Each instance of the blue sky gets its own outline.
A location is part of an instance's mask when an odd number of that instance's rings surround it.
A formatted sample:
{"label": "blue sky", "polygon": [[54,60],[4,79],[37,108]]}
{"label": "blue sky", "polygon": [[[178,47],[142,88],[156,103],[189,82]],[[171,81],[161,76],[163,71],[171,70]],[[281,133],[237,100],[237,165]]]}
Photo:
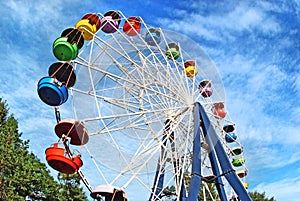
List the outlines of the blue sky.
{"label": "blue sky", "polygon": [[300,191],[300,106],[299,102],[300,96],[300,0],[283,1],[261,1],[239,1],[235,0],[227,1],[201,1],[185,0],[161,1],[157,0],[131,1],[106,1],[54,0],[50,1],[10,0],[0,2],[1,19],[0,24],[1,35],[0,68],[0,96],[7,100],[11,111],[19,121],[19,127],[24,139],[30,139],[31,150],[44,162],[44,149],[57,139],[51,132],[55,123],[53,111],[47,106],[41,103],[36,92],[36,85],[38,80],[47,73],[48,66],[55,61],[51,48],[53,40],[59,35],[64,28],[72,26],[83,14],[91,12],[99,12],[104,13],[109,10],[120,10],[127,16],[133,15],[142,17],[148,24],[182,33],[190,37],[202,47],[215,63],[223,80],[226,96],[226,105],[231,117],[236,122],[240,140],[245,148],[245,156],[249,173],[247,180],[250,186],[250,191],[257,190],[280,200],[296,201]]}

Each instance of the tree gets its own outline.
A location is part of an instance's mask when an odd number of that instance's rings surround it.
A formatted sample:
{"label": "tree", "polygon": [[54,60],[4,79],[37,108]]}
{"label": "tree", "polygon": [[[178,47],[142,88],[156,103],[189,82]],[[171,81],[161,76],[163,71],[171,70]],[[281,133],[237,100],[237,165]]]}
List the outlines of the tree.
{"label": "tree", "polygon": [[[216,200],[218,197],[216,190],[216,185],[213,183],[207,183],[204,181],[203,180],[200,188],[198,192],[198,196],[197,200],[199,201],[206,200]],[[175,192],[175,186],[167,186],[166,189],[167,192],[169,192],[169,195],[166,196],[167,200],[171,198],[175,200],[174,197],[176,197]],[[184,180],[187,192],[189,190],[189,186],[191,178],[188,174],[185,174],[184,176]]]}
{"label": "tree", "polygon": [[253,201],[275,201],[275,198],[274,197],[270,198],[267,198],[265,194],[265,192],[261,193],[260,193],[256,191],[254,192],[249,192],[249,194]]}
{"label": "tree", "polygon": [[[17,200],[23,200],[27,195],[33,200],[58,201],[65,200],[73,200],[65,197],[64,192],[66,191],[60,190],[65,188],[62,184],[58,184],[51,175],[45,164],[44,164],[32,153],[28,153],[29,143],[28,139],[24,141],[21,139],[22,133],[18,133],[18,123],[13,115],[9,115],[8,110],[7,103],[0,98],[0,201]],[[76,189],[79,185],[76,179],[76,184],[67,189],[73,190],[74,187],[78,193],[74,195],[80,194],[81,188]],[[85,200],[86,198],[82,196],[81,200]]]}
{"label": "tree", "polygon": [[[218,196],[216,190],[216,185],[213,183],[207,183],[204,181],[202,181],[201,187],[198,192],[198,201],[207,200],[212,200],[218,198]],[[184,178],[187,185],[186,186],[188,187],[190,183],[191,178],[190,176],[186,174]],[[187,189],[188,191],[188,188]]]}
{"label": "tree", "polygon": [[199,190],[198,196],[198,200],[200,201],[205,200],[214,200],[218,198],[217,191],[216,192],[216,187],[215,183],[208,183],[202,182],[202,189],[204,184],[205,191],[205,195],[204,192],[204,190]]}
{"label": "tree", "polygon": [[78,201],[87,200],[87,198],[85,194],[83,193],[83,189],[79,187],[80,185],[80,178],[78,174],[74,174],[68,175],[69,174],[58,173],[58,180],[61,186],[60,190],[60,194],[64,195],[63,199],[60,200],[63,201]]}
{"label": "tree", "polygon": [[45,165],[38,160],[33,154],[28,152],[28,147],[29,141],[23,141],[21,138],[22,134],[18,132],[18,124],[13,115],[9,115],[6,102],[0,99],[0,200],[24,200],[25,196],[36,197],[43,197],[50,198],[47,200],[57,200],[54,195],[58,188],[58,186],[55,181],[50,175]]}

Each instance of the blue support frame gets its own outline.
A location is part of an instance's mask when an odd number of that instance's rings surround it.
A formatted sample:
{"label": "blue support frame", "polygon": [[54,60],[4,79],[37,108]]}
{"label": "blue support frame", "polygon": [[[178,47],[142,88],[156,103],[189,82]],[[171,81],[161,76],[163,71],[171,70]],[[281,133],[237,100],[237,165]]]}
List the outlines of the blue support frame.
{"label": "blue support frame", "polygon": [[[179,196],[181,201],[197,201],[198,197],[198,191],[200,190],[201,178],[201,136],[200,138],[201,128],[210,149],[209,157],[212,167],[213,172],[216,177],[214,181],[215,181],[217,190],[221,201],[227,201],[227,197],[222,182],[221,176],[225,176],[225,177],[240,199],[244,201],[252,201],[246,190],[240,180],[236,174],[222,145],[214,129],[211,125],[211,123],[203,107],[200,103],[195,103],[194,111],[194,130],[193,153],[192,172],[188,195],[187,198],[185,188],[183,182],[182,183],[181,191]],[[161,149],[161,155],[157,165],[157,169],[153,186],[153,191],[148,201],[157,200],[161,195],[161,189],[163,188],[164,176],[164,164],[160,164],[160,159],[164,157],[165,153],[164,146]],[[170,128],[170,120],[166,120],[165,132],[168,132]],[[165,147],[167,142],[165,134],[162,139],[163,144]],[[176,170],[176,160],[173,165]],[[171,146],[174,146],[172,141],[170,139]]]}
{"label": "blue support frame", "polygon": [[[203,129],[204,135],[205,137],[210,149],[209,157],[213,173],[216,177],[214,180],[219,196],[221,201],[227,201],[227,198],[225,190],[223,185],[222,180],[220,176],[220,170],[219,168],[217,159],[215,151],[212,147],[213,147],[213,144],[208,133],[207,132],[205,128]],[[203,124],[202,125],[203,127]]]}
{"label": "blue support frame", "polygon": [[199,112],[200,108],[200,104],[196,102],[194,109],[194,128],[195,134],[194,132],[193,151],[193,157],[192,170],[192,174],[190,182],[189,191],[187,201],[196,201],[198,197],[198,192],[200,188],[201,180],[201,152],[200,131],[200,114]]}
{"label": "blue support frame", "polygon": [[[162,141],[164,146],[162,147],[161,148],[161,154],[159,160],[158,158],[157,168],[154,181],[151,195],[149,199],[149,201],[156,200],[158,200],[159,196],[161,193],[161,189],[163,188],[164,176],[164,165],[162,165],[160,161],[164,157],[165,153],[165,147],[167,142],[166,139],[166,135],[163,135]],[[156,184],[157,182],[157,186]],[[163,174],[160,174],[161,173]]]}
{"label": "blue support frame", "polygon": [[[165,156],[165,148],[167,143],[167,139],[166,138],[168,133],[170,129],[170,126],[171,120],[167,119],[165,123],[165,127],[164,132],[162,139],[163,145],[161,148],[161,152],[159,160],[158,160],[156,172],[153,186],[151,195],[149,199],[149,201],[155,201],[162,197],[163,196],[161,193],[163,187],[164,179],[165,164],[161,164],[161,161],[164,160]],[[185,201],[186,195],[185,189],[184,187],[184,183],[182,183],[180,195],[181,201]],[[175,145],[173,141],[173,137],[174,133],[172,132],[169,137],[171,148],[175,150]],[[176,172],[177,166],[177,161],[174,160],[173,167]],[[178,182],[180,181],[175,181]]]}
{"label": "blue support frame", "polygon": [[[183,180],[185,178],[182,178],[182,182],[175,177],[175,183],[177,184],[181,182],[181,186],[180,190],[181,188],[180,195],[180,201],[186,201],[186,192]],[[172,151],[175,151],[175,144],[173,140],[174,138],[174,134],[172,131],[170,138],[171,147]],[[173,168],[175,172],[176,173],[177,173],[177,168],[179,163],[179,159],[175,160],[172,161],[174,161],[173,164]],[[180,174],[176,174],[179,175],[182,175],[182,172],[178,173]]]}
{"label": "blue support frame", "polygon": [[[222,171],[225,176],[225,177],[240,199],[244,201],[252,201],[246,190],[238,177],[235,172],[221,143],[217,136],[217,135],[214,129],[211,125],[210,121],[203,107],[203,106],[200,105],[200,112],[201,118],[203,122],[203,127],[207,134],[207,140],[210,144],[210,148],[214,150],[216,153],[217,158],[213,156],[214,160],[218,160]],[[221,175],[217,175],[215,176],[219,176]]]}

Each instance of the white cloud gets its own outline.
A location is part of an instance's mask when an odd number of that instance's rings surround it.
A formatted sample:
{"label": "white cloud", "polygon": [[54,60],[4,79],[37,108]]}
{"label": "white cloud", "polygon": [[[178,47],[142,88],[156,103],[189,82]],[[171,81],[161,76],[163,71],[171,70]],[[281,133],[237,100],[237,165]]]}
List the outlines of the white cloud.
{"label": "white cloud", "polygon": [[286,201],[297,201],[299,200],[300,190],[300,177],[295,175],[295,177],[293,178],[289,178],[271,183],[265,182],[261,183],[254,188],[256,191],[261,192],[266,192],[266,195],[270,195],[270,197],[274,195],[275,200]]}
{"label": "white cloud", "polygon": [[[243,3],[226,6],[226,10],[220,6],[206,15],[203,14],[203,6],[210,6],[193,0],[190,5],[196,12],[169,7],[176,18],[163,18],[157,19],[163,29],[173,29],[191,36],[196,36],[195,39],[205,39],[211,42],[217,42],[216,46],[203,43],[215,57],[225,83],[227,98],[226,106],[237,126],[237,131],[242,144],[245,145],[246,163],[254,179],[259,180],[258,174],[251,170],[264,169],[277,169],[295,165],[300,159],[299,145],[300,141],[299,132],[300,107],[287,108],[282,104],[290,103],[290,100],[277,99],[289,93],[280,90],[285,86],[297,90],[298,97],[300,93],[300,76],[296,74],[291,76],[276,64],[269,65],[274,57],[284,57],[286,53],[278,51],[294,45],[293,39],[286,37],[272,45],[272,40],[268,39],[259,41],[256,37],[262,33],[268,36],[276,35],[286,28],[277,21],[276,17],[268,12],[282,13],[287,12],[289,8],[284,1],[280,3],[269,3],[265,1],[250,2],[253,6]],[[12,36],[4,35],[0,41],[4,50],[0,56],[2,64],[0,69],[1,79],[1,96],[8,100],[9,105],[19,122],[20,128],[24,133],[24,138],[31,138],[31,148],[38,156],[44,160],[44,150],[57,139],[53,131],[55,120],[53,109],[40,101],[36,92],[36,85],[39,78],[45,75],[53,55],[51,55],[51,44],[65,26],[71,26],[75,23],[73,18],[80,18],[84,9],[79,9],[66,10],[69,4],[75,5],[81,1],[62,1],[58,0],[46,1],[22,1],[13,0],[0,2],[4,5],[0,10],[6,20],[1,22],[11,29],[4,29],[5,33],[19,33]],[[300,177],[270,183],[265,180],[254,188],[260,192],[266,191],[268,195],[274,194],[277,200],[295,200],[295,195],[300,193]],[[272,100],[282,107],[286,114],[276,110],[269,113],[265,110],[268,105],[268,100]],[[61,110],[63,118],[68,118],[72,115],[65,106]],[[267,52],[262,62],[257,59],[260,54]],[[248,33],[245,38],[238,38],[244,32]],[[289,86],[288,80],[294,80],[293,86]],[[288,173],[291,175],[299,173],[299,168],[294,172]],[[88,164],[84,164],[87,171],[91,168]],[[142,18],[147,22],[147,14]],[[103,1],[99,3],[103,10]],[[299,5],[296,9],[299,17]],[[295,0],[296,4],[300,5],[299,1]],[[226,45],[220,49],[220,44]],[[230,43],[238,39],[237,43]],[[246,51],[242,52],[243,47]]]}
{"label": "white cloud", "polygon": [[[206,20],[208,20],[204,17],[199,15],[193,15],[187,17],[180,21],[174,20],[167,18],[158,19],[159,23],[163,25],[162,26],[182,33],[204,37],[209,40],[217,41],[221,40],[218,36],[218,34],[213,29],[209,29],[207,26]],[[183,13],[185,12],[184,10]]]}
{"label": "white cloud", "polygon": [[293,109],[290,115],[291,117],[291,123],[295,123],[295,125],[300,125],[300,106],[297,106],[293,107]]}
{"label": "white cloud", "polygon": [[[289,87],[289,76],[288,72],[282,70],[276,65],[266,65],[263,63],[258,63],[254,58],[248,59],[242,55],[237,55],[223,59],[221,74],[224,76],[224,83],[226,95],[226,106],[232,120],[236,123],[237,132],[240,142],[245,146],[245,153],[246,165],[251,173],[251,179],[255,178],[259,179],[258,175],[261,170],[272,170],[289,167],[294,167],[296,162],[300,160],[300,151],[298,147],[300,143],[299,132],[298,120],[296,120],[299,115],[299,109],[292,110],[283,107],[290,101],[285,98],[288,94],[283,86]],[[288,118],[295,119],[294,121],[288,120]],[[290,115],[289,111],[294,111]],[[271,107],[272,112],[268,111]],[[278,110],[279,107],[283,110]]]}
{"label": "white cloud", "polygon": [[[17,0],[12,0],[10,1],[4,1],[0,9],[1,13],[10,17],[2,23],[7,27],[10,27],[8,34],[12,34],[11,28],[17,35],[14,37],[22,37],[22,40],[16,41],[19,42],[23,41],[25,43],[30,41],[31,47],[43,46],[43,44],[50,44],[59,36],[63,29],[74,26],[77,20],[79,20],[84,13],[79,12],[77,7],[81,6],[82,2],[77,0],[71,1],[62,1],[58,0],[44,1],[40,0],[36,1],[24,0],[25,1]],[[49,45],[49,46],[51,50],[51,45]]]}
{"label": "white cloud", "polygon": [[[191,35],[203,37],[208,40],[221,42],[224,39],[229,41],[235,38],[236,32],[249,31],[247,32],[260,31],[266,34],[272,34],[280,32],[281,30],[280,26],[277,21],[266,13],[267,12],[266,5],[261,5],[259,4],[251,6],[246,3],[237,3],[230,12],[226,12],[221,9],[223,8],[218,8],[218,11],[210,13],[207,15],[201,14],[196,11],[192,13],[186,10],[181,10],[177,9],[170,11],[178,17],[174,19],[164,18],[159,20],[163,27],[165,27]],[[202,9],[199,5],[199,11]],[[180,20],[176,19],[180,17]]]}
{"label": "white cloud", "polygon": [[252,170],[254,174],[266,169],[272,170],[280,168],[287,169],[287,171],[290,167],[294,167],[296,163],[300,160],[300,152],[297,146],[286,146],[278,144],[277,144],[270,146],[269,144],[263,145],[258,142],[253,141],[249,147],[249,144],[245,150],[247,165]]}
{"label": "white cloud", "polygon": [[238,5],[233,11],[229,13],[227,17],[223,18],[222,22],[227,29],[235,30],[239,31],[244,30],[248,30],[259,25],[262,21],[264,19],[264,15],[261,10],[260,10],[256,8],[250,8],[247,6],[242,5]]}
{"label": "white cloud", "polygon": [[295,78],[294,86],[295,88],[298,92],[299,94],[300,92],[300,75],[296,75]]}

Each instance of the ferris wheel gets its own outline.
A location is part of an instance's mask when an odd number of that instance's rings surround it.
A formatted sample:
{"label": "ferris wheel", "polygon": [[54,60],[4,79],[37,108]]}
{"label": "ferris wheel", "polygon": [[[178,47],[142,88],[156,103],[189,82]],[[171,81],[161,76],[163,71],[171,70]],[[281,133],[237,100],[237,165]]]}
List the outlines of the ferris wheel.
{"label": "ferris wheel", "polygon": [[[245,181],[247,171],[243,154],[243,148],[237,137],[234,124],[225,108],[225,94],[221,79],[213,63],[198,44],[182,34],[150,26],[140,17],[135,16],[127,17],[120,11],[109,11],[104,14],[98,13],[85,14],[72,28],[65,29],[53,44],[53,54],[59,60],[49,66],[48,75],[38,81],[38,94],[42,101],[55,109],[57,123],[54,128],[59,140],[46,149],[46,158],[49,165],[58,171],[68,174],[78,173],[94,199],[107,201],[140,200],[158,201],[167,200],[182,200],[195,201],[199,195],[204,200],[250,200],[246,190],[249,186]],[[59,107],[68,101],[72,104],[73,117],[61,120]],[[74,151],[76,146],[81,148],[79,152]],[[93,188],[91,184],[97,183]]]}

